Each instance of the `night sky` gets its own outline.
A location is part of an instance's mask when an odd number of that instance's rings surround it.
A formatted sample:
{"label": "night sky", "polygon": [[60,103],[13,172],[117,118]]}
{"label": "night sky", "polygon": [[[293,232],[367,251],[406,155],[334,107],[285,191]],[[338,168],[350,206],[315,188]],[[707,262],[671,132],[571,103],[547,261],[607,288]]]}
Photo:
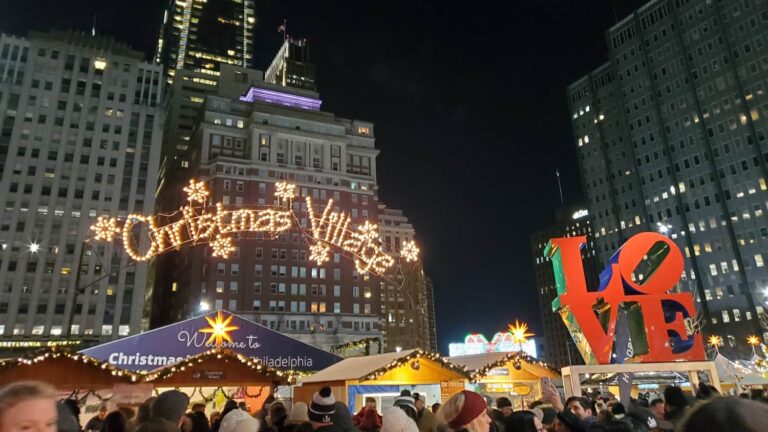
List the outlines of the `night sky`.
{"label": "night sky", "polygon": [[[636,0],[612,0],[517,0],[509,2],[462,2],[455,6],[439,0],[304,1],[256,0],[255,59],[253,67],[264,70],[280,46],[282,36],[275,30],[285,17],[291,36],[309,38],[324,109],[343,117],[374,121],[377,148],[381,150],[377,163],[380,199],[390,207],[402,209],[414,225],[427,272],[434,280],[440,348],[446,351],[448,342],[461,340],[470,331],[482,331],[489,337],[515,319],[528,321],[536,334],[542,332],[530,245],[530,234],[551,224],[560,202],[554,172],[561,170],[566,205],[578,203],[582,196],[566,98],[566,86],[607,60],[604,33],[614,22],[645,2]],[[88,1],[38,0],[5,2],[0,13],[0,31],[24,36],[29,30],[70,29],[89,31],[95,13],[97,33],[112,36],[152,55],[166,2],[154,0],[96,0]]]}

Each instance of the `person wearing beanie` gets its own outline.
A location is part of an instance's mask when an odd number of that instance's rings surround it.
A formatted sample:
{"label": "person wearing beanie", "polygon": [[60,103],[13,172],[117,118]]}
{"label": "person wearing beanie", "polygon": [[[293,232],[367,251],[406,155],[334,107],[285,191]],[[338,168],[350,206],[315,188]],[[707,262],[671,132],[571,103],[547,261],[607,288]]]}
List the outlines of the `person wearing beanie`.
{"label": "person wearing beanie", "polygon": [[400,396],[396,397],[393,405],[403,410],[414,422],[418,422],[417,411],[415,405],[415,401],[412,396],[410,391],[406,389],[407,390],[402,390]]}
{"label": "person wearing beanie", "polygon": [[487,404],[484,398],[477,393],[467,390],[452,395],[440,408],[437,415],[438,422],[446,425],[451,431],[484,432],[488,432],[492,421],[487,412]]}
{"label": "person wearing beanie", "polygon": [[671,386],[664,389],[665,410],[665,419],[670,422],[676,427],[680,421],[689,405],[688,399],[685,395],[684,391],[679,387],[675,386]]}
{"label": "person wearing beanie", "polygon": [[438,423],[436,418],[430,410],[426,408],[426,402],[424,396],[414,392],[413,396],[417,417],[417,425],[420,432],[438,432]]}
{"label": "person wearing beanie", "polygon": [[[229,398],[225,403],[222,410],[221,414],[217,420],[213,424],[211,428],[211,432],[219,432],[220,426],[221,426],[221,422],[226,415],[230,412],[234,410],[238,409],[237,402]],[[266,422],[265,418],[257,418],[262,424]]]}
{"label": "person wearing beanie", "polygon": [[177,390],[170,390],[160,394],[152,403],[150,407],[150,418],[137,427],[136,432],[174,431],[178,431],[189,403],[189,399],[187,395]]}
{"label": "person wearing beanie", "polygon": [[309,423],[308,411],[308,407],[306,403],[301,402],[294,403],[285,423],[287,425],[296,425],[305,423]]}
{"label": "person wearing beanie", "polygon": [[240,409],[235,409],[230,411],[227,415],[223,416],[221,422],[219,430],[221,432],[259,432],[260,422],[245,411]]}
{"label": "person wearing beanie", "polygon": [[333,423],[333,415],[336,409],[335,404],[335,400],[331,388],[326,386],[322,388],[313,395],[312,401],[309,407],[308,414],[309,420],[313,430],[323,432],[341,432]]}
{"label": "person wearing beanie", "polygon": [[384,411],[383,416],[383,424],[380,432],[419,432],[417,425],[406,413],[404,410],[397,406],[394,406]]}

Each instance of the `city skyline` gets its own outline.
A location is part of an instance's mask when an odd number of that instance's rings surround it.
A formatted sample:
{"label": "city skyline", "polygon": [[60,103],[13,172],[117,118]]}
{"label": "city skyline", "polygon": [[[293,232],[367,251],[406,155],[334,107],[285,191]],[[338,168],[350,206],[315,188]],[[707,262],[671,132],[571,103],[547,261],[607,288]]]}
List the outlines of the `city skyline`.
{"label": "city skyline", "polygon": [[[254,55],[254,66],[263,70],[282,40],[276,26],[287,17],[289,33],[310,38],[318,64],[318,85],[331,111],[375,121],[385,168],[380,177],[384,202],[405,210],[418,232],[427,271],[435,280],[440,347],[470,331],[494,333],[516,317],[530,322],[540,332],[528,239],[531,232],[542,227],[559,203],[553,169],[560,167],[564,180],[566,202],[574,202],[580,195],[563,94],[566,83],[588,71],[588,63],[602,58],[603,45],[602,31],[612,23],[613,13],[608,6],[599,9],[594,26],[583,26],[598,47],[591,53],[567,54],[582,65],[564,73],[540,68],[546,65],[552,68],[561,61],[533,59],[531,50],[521,52],[531,64],[502,80],[495,71],[479,71],[488,84],[468,81],[466,68],[473,65],[471,49],[481,49],[482,34],[507,34],[500,21],[478,31],[461,30],[467,41],[448,40],[443,32],[461,15],[447,10],[441,20],[422,29],[419,18],[427,13],[427,5],[414,9],[404,24],[413,34],[373,40],[374,30],[365,30],[365,21],[336,14],[333,19],[346,24],[334,38],[308,18],[315,12],[309,5],[303,10],[286,10],[267,3],[262,9],[257,4]],[[24,22],[22,10],[20,23],[0,23],[19,33],[36,26],[56,26],[56,22],[79,23],[81,31],[91,28],[93,14],[84,10],[97,10],[96,33],[108,34],[151,53],[164,4],[144,9],[141,16],[150,35],[131,31],[106,13],[115,5],[80,4],[84,16],[68,17],[65,9],[57,18],[41,16]],[[522,141],[523,146],[500,147],[502,158],[535,158],[544,162],[530,167],[517,164],[512,172],[505,172],[496,161],[491,165],[477,154],[467,153],[472,163],[461,163],[461,142],[471,138],[489,142]],[[508,182],[518,199],[494,209],[490,202],[506,199],[503,192],[498,196],[482,186],[482,181],[462,186],[443,173],[464,169],[490,171],[490,180]],[[504,93],[518,99],[511,107],[518,117],[527,103],[540,113],[543,123],[532,128],[513,118],[514,130],[499,126],[508,115],[500,95],[487,104],[481,102],[491,87],[502,82]],[[460,296],[468,291],[486,293],[488,300],[473,329],[459,325],[449,318],[465,306]],[[552,79],[551,89],[535,91],[520,84],[537,69]],[[556,5],[540,10],[529,4],[522,4],[520,12],[544,14],[553,24],[577,26],[557,21],[564,5]],[[437,80],[441,89],[425,93],[416,83],[428,83],[430,70],[437,66],[456,70]],[[480,215],[488,220],[476,233],[464,230],[461,223],[472,216],[471,209],[481,209]],[[344,93],[345,86],[358,87],[369,104],[361,105]],[[490,131],[462,132],[486,116],[493,125]],[[483,252],[480,257],[467,256],[467,252],[445,247],[458,242]],[[446,58],[429,53],[432,44],[436,53],[447,44],[456,44],[454,56]],[[441,163],[430,163],[432,156],[427,148],[443,143],[446,151],[434,155]],[[558,36],[541,34],[540,47],[557,48],[551,44]],[[541,157],[540,139],[558,150],[544,152],[554,160]],[[398,46],[410,41],[413,55],[399,55]],[[377,48],[378,60],[362,49],[367,41]],[[382,29],[383,15],[396,13],[390,8],[371,22]],[[359,58],[349,57],[342,42],[351,44]],[[511,289],[516,300],[494,301],[498,296],[507,296]],[[468,24],[468,28],[488,17],[481,14]],[[567,13],[577,13],[575,20],[590,16],[569,8]],[[356,31],[363,36],[356,42],[349,42]],[[408,194],[398,193],[415,185],[418,189]],[[534,202],[548,208],[533,211]],[[139,13],[133,9],[121,21]],[[434,214],[449,214],[438,222]],[[400,122],[413,116],[403,128]],[[459,59],[468,66],[457,68]],[[411,75],[405,72],[417,64]],[[532,181],[536,188],[524,187]]]}

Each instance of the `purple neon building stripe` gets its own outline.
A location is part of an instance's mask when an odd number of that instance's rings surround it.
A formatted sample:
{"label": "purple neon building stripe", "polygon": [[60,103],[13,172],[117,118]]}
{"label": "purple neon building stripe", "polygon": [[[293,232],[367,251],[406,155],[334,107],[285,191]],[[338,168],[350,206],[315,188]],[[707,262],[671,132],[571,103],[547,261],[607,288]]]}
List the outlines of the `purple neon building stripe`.
{"label": "purple neon building stripe", "polygon": [[273,103],[312,110],[319,110],[322,103],[322,100],[311,98],[280,92],[257,88],[251,87],[246,95],[240,97],[240,101],[253,102],[257,101],[262,102]]}

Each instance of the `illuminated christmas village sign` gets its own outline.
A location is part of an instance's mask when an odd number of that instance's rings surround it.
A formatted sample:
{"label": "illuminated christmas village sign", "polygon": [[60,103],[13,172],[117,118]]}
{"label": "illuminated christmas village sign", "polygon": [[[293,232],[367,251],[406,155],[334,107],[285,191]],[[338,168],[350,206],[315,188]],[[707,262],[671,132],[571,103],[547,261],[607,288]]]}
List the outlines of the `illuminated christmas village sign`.
{"label": "illuminated christmas village sign", "polygon": [[[124,220],[102,216],[91,227],[95,240],[112,241],[120,237],[125,250],[135,261],[146,261],[160,254],[187,246],[208,243],[212,249],[212,256],[226,258],[236,249],[233,240],[237,234],[263,233],[273,238],[279,234],[300,226],[291,209],[291,203],[295,196],[295,185],[283,182],[276,183],[275,196],[277,200],[277,206],[255,209],[226,207],[221,203],[206,205],[209,195],[205,182],[192,180],[183,190],[187,195],[188,205],[171,215],[146,216],[139,214],[129,214]],[[311,228],[305,235],[310,241],[310,259],[320,265],[329,261],[332,247],[352,255],[358,272],[381,274],[394,264],[395,259],[382,250],[379,227],[368,221],[353,228],[350,215],[343,212],[333,211],[333,200],[329,200],[321,215],[317,215],[311,198],[307,196],[306,201]],[[408,262],[417,260],[419,251],[414,242],[410,241],[403,244],[401,256]]]}
{"label": "illuminated christmas village sign", "polygon": [[[559,312],[587,364],[610,364],[614,358],[614,344],[617,334],[628,330],[631,349],[626,360],[637,362],[659,362],[704,360],[705,356],[702,335],[694,322],[696,310],[691,293],[668,293],[679,281],[684,268],[683,256],[674,242],[657,233],[645,232],[631,237],[613,256],[600,276],[600,284],[597,291],[588,291],[581,259],[581,251],[586,243],[586,236],[551,239],[544,254],[552,260],[558,296],[552,303],[553,311]],[[616,328],[620,309],[626,316],[626,328]]]}

